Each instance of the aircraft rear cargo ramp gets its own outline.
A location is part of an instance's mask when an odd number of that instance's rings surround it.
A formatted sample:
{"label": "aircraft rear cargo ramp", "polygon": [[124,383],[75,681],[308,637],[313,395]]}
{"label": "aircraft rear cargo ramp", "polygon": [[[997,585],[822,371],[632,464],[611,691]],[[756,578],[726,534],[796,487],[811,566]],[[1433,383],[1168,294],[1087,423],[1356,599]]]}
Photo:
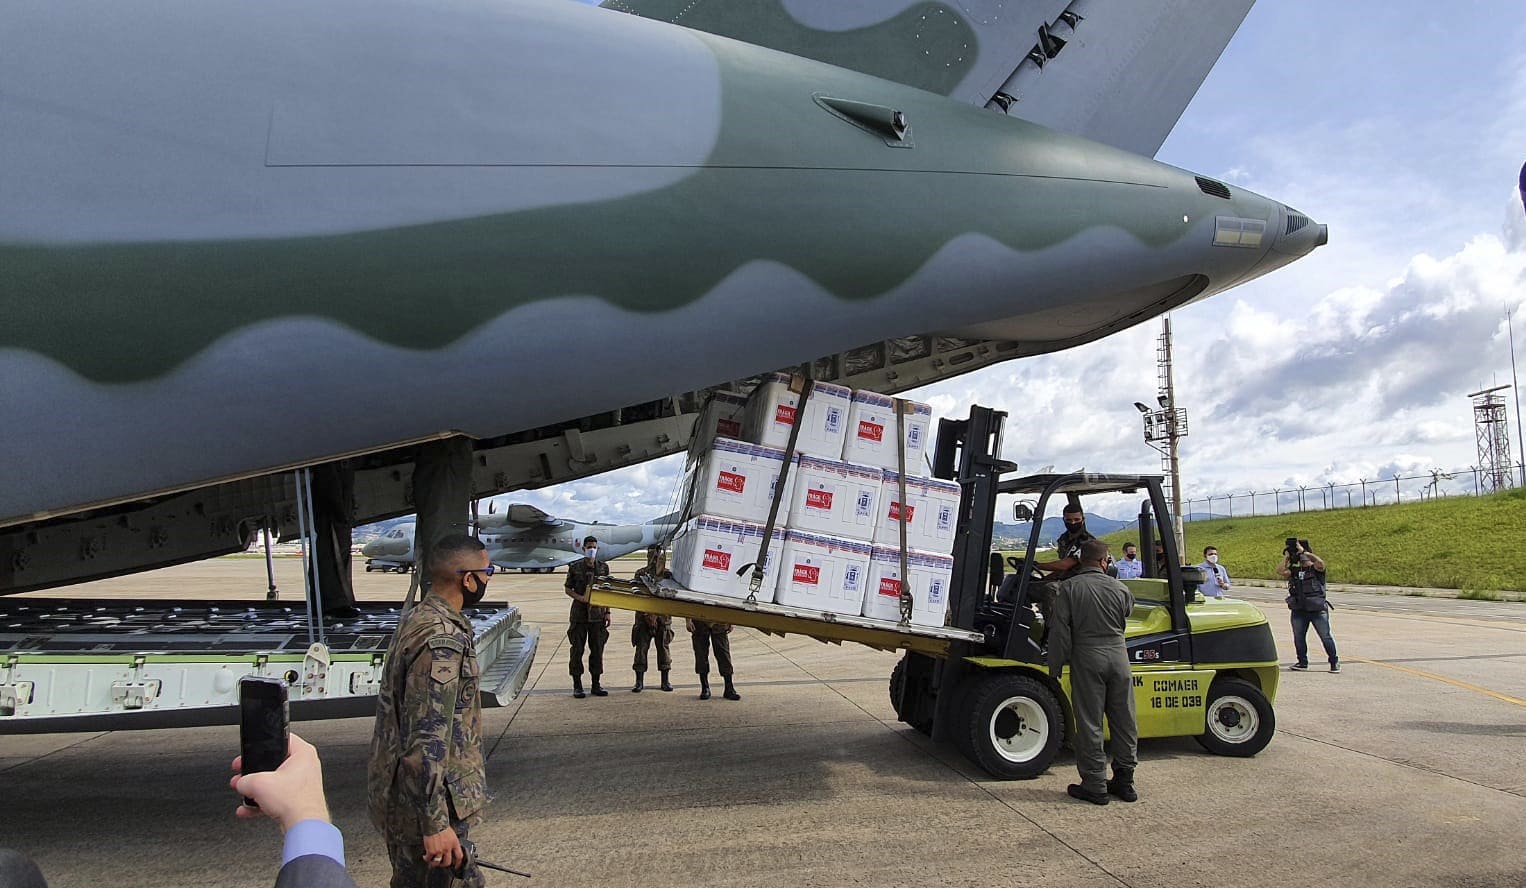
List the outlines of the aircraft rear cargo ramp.
{"label": "aircraft rear cargo ramp", "polygon": [[[287,684],[293,720],[371,715],[389,642],[398,624],[398,604],[361,603],[352,616],[324,618],[321,634],[312,636],[304,608],[280,602],[218,601],[86,601],[58,599],[0,599],[0,734],[177,727],[238,723],[237,682],[245,674],[278,678]],[[482,672],[481,695],[483,706],[503,706],[515,699],[525,682],[538,643],[539,629],[522,624],[517,606],[485,603],[468,609]]]}

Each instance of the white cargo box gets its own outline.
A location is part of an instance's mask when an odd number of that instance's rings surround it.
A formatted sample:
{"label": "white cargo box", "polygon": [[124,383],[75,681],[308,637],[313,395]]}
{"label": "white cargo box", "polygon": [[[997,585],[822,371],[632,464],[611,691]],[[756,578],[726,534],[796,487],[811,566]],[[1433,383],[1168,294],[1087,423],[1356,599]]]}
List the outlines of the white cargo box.
{"label": "white cargo box", "polygon": [[[939,554],[952,553],[961,489],[958,484],[941,480],[908,476],[906,482],[906,497],[908,504],[906,548]],[[876,545],[899,547],[900,542],[898,523],[901,510],[899,500],[898,473],[888,470],[884,472],[884,484],[876,529],[873,540]]]}
{"label": "white cargo box", "polygon": [[[796,452],[837,459],[842,456],[852,392],[849,388],[825,382],[816,382],[805,406],[804,416],[796,443]],[[791,376],[781,373],[772,373],[765,376],[749,398],[744,424],[744,438],[749,442],[776,448],[786,448],[799,406],[799,394],[790,390]]]}
{"label": "white cargo box", "polygon": [[710,400],[701,412],[699,423],[691,440],[690,455],[691,462],[700,458],[710,449],[717,438],[739,440],[743,438],[743,425],[747,400],[746,396],[730,392],[716,391],[711,394]]}
{"label": "white cargo box", "polygon": [[802,531],[869,542],[874,534],[882,488],[882,469],[806,455],[801,455],[796,468],[797,478],[793,485],[792,505],[789,512],[788,527]]}
{"label": "white cargo box", "polygon": [[774,599],[779,604],[833,613],[857,615],[861,613],[866,586],[871,546],[866,543],[789,530],[785,532],[780,573]]}
{"label": "white cargo box", "polygon": [[[738,577],[736,571],[756,561],[764,530],[762,525],[702,515],[688,522],[680,529],[673,542],[671,568],[678,583],[691,590],[745,600],[750,592],[751,570]],[[782,546],[781,534],[777,531],[770,542],[762,585],[757,594],[757,602],[773,603]]]}
{"label": "white cargo box", "polygon": [[[899,468],[896,446],[897,420],[895,413],[895,399],[875,393],[861,390],[852,394],[842,458],[850,462],[895,470]],[[905,441],[905,465],[910,475],[923,468],[931,420],[931,409],[929,405],[906,400],[903,420]]]}
{"label": "white cargo box", "polygon": [[[784,466],[784,451],[724,438],[718,438],[695,466],[692,482],[695,486],[690,513],[762,524],[767,522],[779,474]],[[792,469],[785,483],[777,524],[783,526],[797,472]]]}
{"label": "white cargo box", "polygon": [[[924,626],[944,626],[954,559],[944,555],[909,550],[907,554],[907,572],[909,576],[909,588],[913,601],[911,623]],[[899,549],[876,545],[871,554],[868,589],[863,606],[862,616],[899,621],[901,585]]]}

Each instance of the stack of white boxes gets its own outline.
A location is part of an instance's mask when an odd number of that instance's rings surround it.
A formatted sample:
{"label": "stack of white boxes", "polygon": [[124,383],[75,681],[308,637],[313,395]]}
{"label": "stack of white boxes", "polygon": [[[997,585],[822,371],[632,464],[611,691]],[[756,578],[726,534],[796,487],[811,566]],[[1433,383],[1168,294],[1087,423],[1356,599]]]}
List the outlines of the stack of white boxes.
{"label": "stack of white boxes", "polygon": [[[692,511],[699,516],[685,524],[674,538],[671,568],[677,581],[691,590],[744,599],[750,594],[750,572],[739,577],[734,571],[756,560],[785,458],[785,451],[719,436],[690,469],[688,483],[693,486]],[[773,602],[777,558],[783,535],[777,531],[772,538],[763,583],[758,595],[759,601]],[[792,469],[784,483],[783,502],[788,503],[798,474]]]}
{"label": "stack of white boxes", "polygon": [[[732,395],[713,405],[716,427],[699,430],[715,439],[694,461],[689,472],[694,489],[691,512],[698,516],[684,525],[674,541],[672,567],[678,583],[694,590],[744,599],[750,592],[750,574],[738,577],[735,570],[756,560],[794,421],[802,421],[768,552],[759,601],[894,621],[900,619],[901,563],[899,517],[902,511],[895,399],[820,382],[815,383],[803,412],[789,375],[769,374],[741,407]],[[959,485],[914,475],[924,463],[932,414],[929,405],[906,402],[900,424],[908,474],[905,487],[907,585],[913,601],[911,623],[932,626],[944,625],[960,491]],[[743,440],[728,438],[726,423],[740,420]]]}

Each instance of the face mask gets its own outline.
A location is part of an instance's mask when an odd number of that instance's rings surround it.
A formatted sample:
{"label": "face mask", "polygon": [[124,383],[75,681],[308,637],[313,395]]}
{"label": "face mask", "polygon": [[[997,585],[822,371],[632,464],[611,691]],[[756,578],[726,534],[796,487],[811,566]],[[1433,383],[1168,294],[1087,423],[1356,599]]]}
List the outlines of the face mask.
{"label": "face mask", "polygon": [[1207,557],[1207,561],[1212,564],[1217,564],[1219,560],[1219,556],[1215,553],[1216,554],[1209,554]]}
{"label": "face mask", "polygon": [[597,547],[589,547],[585,550],[585,554],[588,561],[592,562],[596,560]]}
{"label": "face mask", "polygon": [[472,577],[476,579],[478,585],[475,592],[470,589],[463,582],[463,606],[473,606],[480,602],[485,596],[488,582],[473,573]]}
{"label": "face mask", "polygon": [[1137,554],[1130,552],[1125,554],[1125,558],[1128,560],[1135,560]]}
{"label": "face mask", "polygon": [[1070,523],[1066,523],[1065,527],[1067,532],[1074,533],[1084,532],[1085,524],[1083,520],[1082,522]]}

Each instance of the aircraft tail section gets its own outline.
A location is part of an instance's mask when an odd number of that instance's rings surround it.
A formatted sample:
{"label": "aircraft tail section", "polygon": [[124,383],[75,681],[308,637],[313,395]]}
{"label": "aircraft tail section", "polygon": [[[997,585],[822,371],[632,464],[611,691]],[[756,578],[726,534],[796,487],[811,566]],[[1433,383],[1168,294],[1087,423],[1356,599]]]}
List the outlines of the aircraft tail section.
{"label": "aircraft tail section", "polygon": [[924,89],[1147,156],[1155,154],[1250,9],[1255,0],[958,0],[951,2],[900,0],[852,0],[830,4],[795,0],[605,0],[604,7],[747,42]]}
{"label": "aircraft tail section", "polygon": [[1153,158],[1248,13],[1255,0],[1160,0],[1144,4],[1127,0],[1078,0],[1068,5],[1067,18],[1076,18],[1053,26],[1049,34],[1064,40],[1063,45],[1039,43],[987,100],[1016,117]]}

